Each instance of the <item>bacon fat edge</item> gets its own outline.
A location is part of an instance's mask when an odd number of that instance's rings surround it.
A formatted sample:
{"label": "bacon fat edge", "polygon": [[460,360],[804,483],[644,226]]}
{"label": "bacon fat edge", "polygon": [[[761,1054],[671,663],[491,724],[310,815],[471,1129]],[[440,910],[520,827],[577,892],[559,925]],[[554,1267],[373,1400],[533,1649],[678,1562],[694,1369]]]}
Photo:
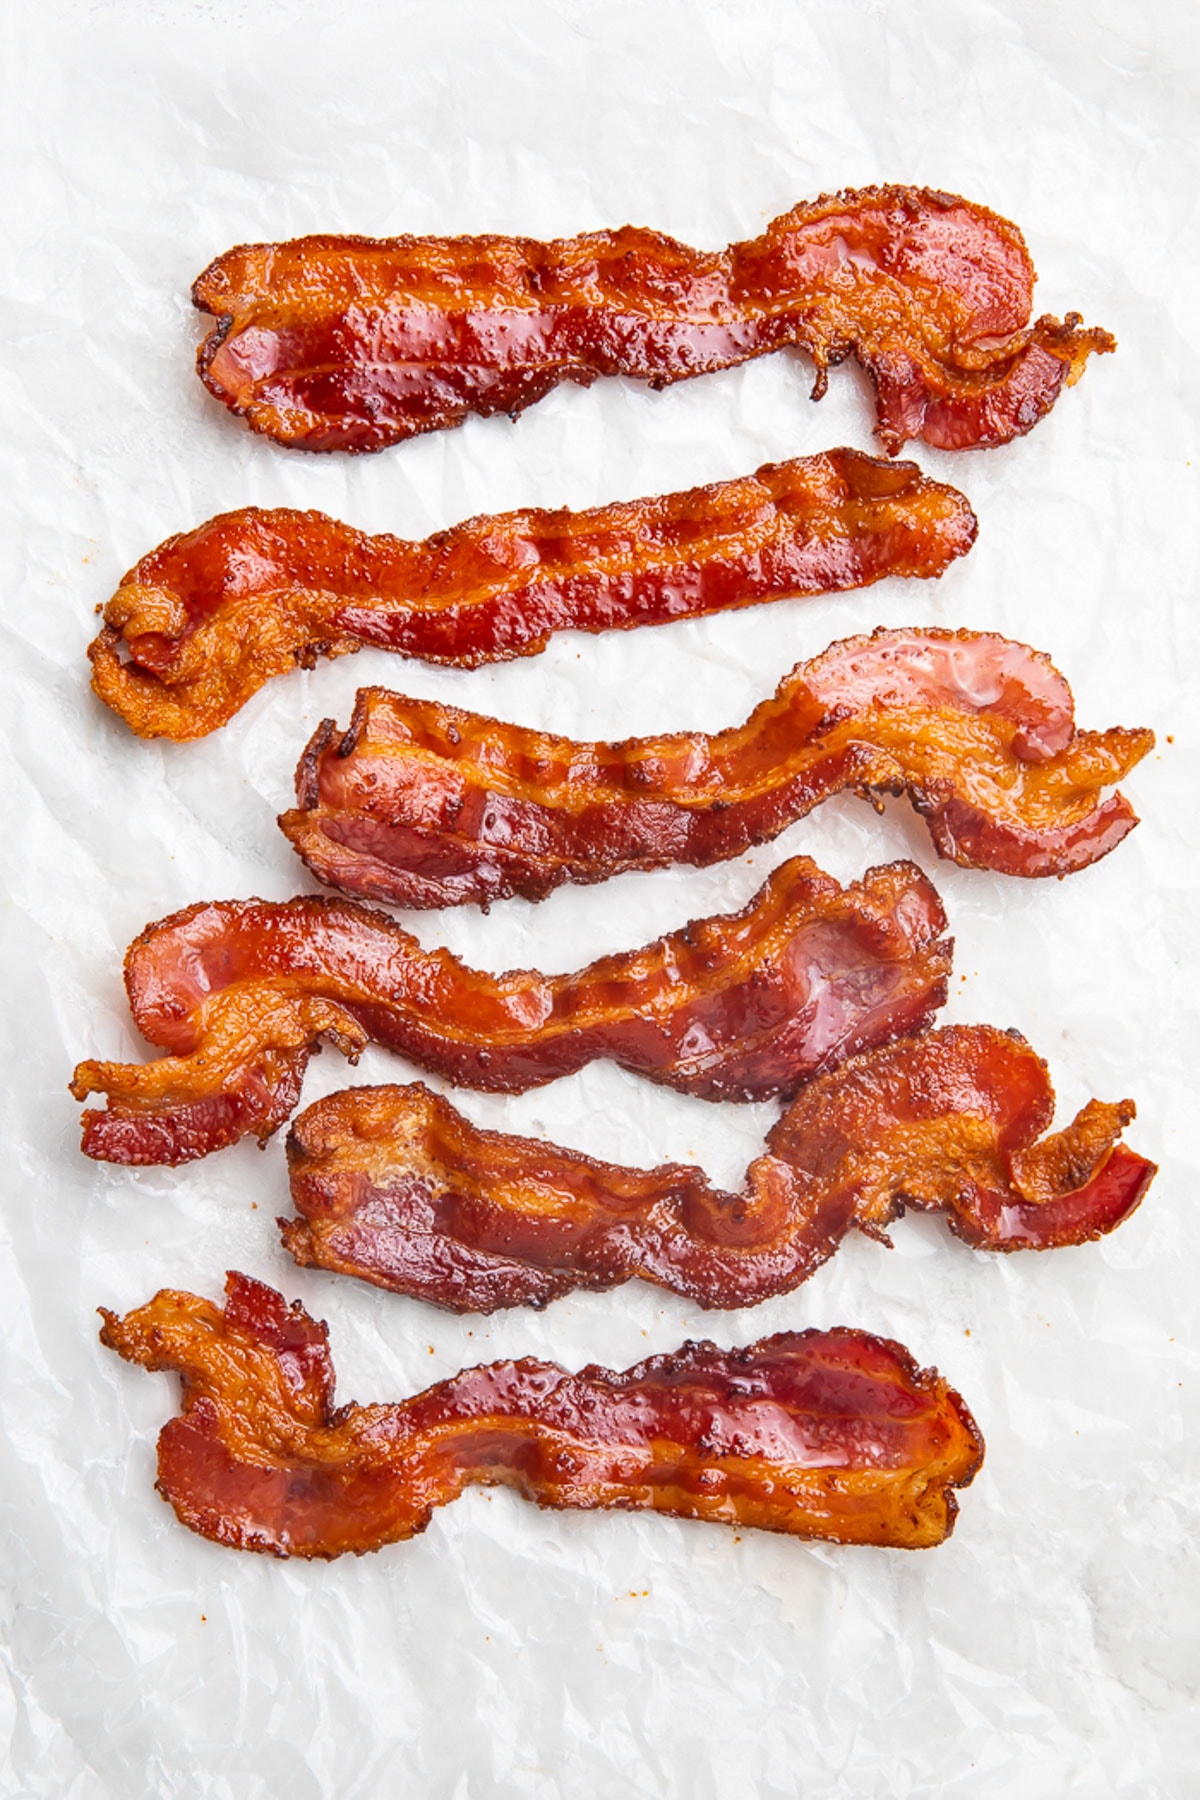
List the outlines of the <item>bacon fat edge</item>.
{"label": "bacon fat edge", "polygon": [[983,1438],[958,1394],[896,1343],[848,1329],[779,1334],[741,1350],[694,1342],[617,1374],[592,1365],[574,1375],[551,1363],[526,1359],[468,1369],[399,1404],[336,1407],[326,1327],[258,1281],[232,1272],[223,1309],[197,1296],[168,1289],[123,1318],[103,1308],[102,1342],[132,1363],[182,1376],[182,1406],[158,1437],[158,1488],[185,1526],[221,1544],[285,1557],[326,1558],[374,1550],[424,1531],[433,1512],[472,1485],[507,1485],[544,1508],[637,1509],[838,1542],[920,1549],[943,1542],[956,1520],[955,1489],[970,1483],[983,1460]]}
{"label": "bacon fat edge", "polygon": [[426,661],[468,668],[542,651],[554,631],[623,629],[705,615],[777,598],[861,588],[887,576],[935,577],[970,548],[977,528],[965,497],[906,463],[894,464],[842,449],[761,468],[755,475],[678,493],[579,511],[535,509],[475,518],[420,542],[360,532],[320,513],[249,508],[227,514],[163,544],[129,571],[105,609],[103,629],[90,648],[95,692],[142,737],[198,738],[224,724],[270,678],[368,645]]}
{"label": "bacon fat edge", "polygon": [[149,1065],[83,1062],[71,1085],[77,1099],[104,1092],[109,1108],[83,1115],[83,1149],[97,1160],[178,1165],[253,1133],[263,1140],[294,1111],[311,1048],[323,1037],[354,1058],[372,1040],[449,1080],[487,1090],[521,1093],[605,1056],[654,1082],[709,1099],[754,1100],[794,1092],[804,1079],[850,1054],[923,1027],[945,1000],[951,948],[939,899],[925,876],[908,862],[876,869],[844,888],[803,857],[782,864],[741,912],[697,921],[641,950],[603,958],[577,974],[549,976],[525,969],[496,976],[471,970],[444,949],[427,951],[389,917],[346,902],[315,899],[200,904],[147,928],[127,953],[125,977],[133,1018],[144,1037],[170,1054]]}
{"label": "bacon fat edge", "polygon": [[217,258],[193,284],[193,304],[219,321],[198,351],[198,371],[208,390],[257,431],[286,445],[313,450],[369,451],[479,415],[516,414],[566,380],[585,386],[604,374],[634,377],[657,388],[793,345],[817,362],[816,398],[825,390],[827,367],[854,356],[874,383],[879,441],[892,455],[911,439],[954,450],[1004,443],[1031,429],[1082,371],[1090,353],[1116,349],[1108,331],[1082,328],[1079,314],[1030,322],[1035,271],[1019,229],[984,208],[940,191],[890,186],[846,192],[794,207],[757,238],[706,254],[655,232],[629,227],[550,242],[503,236],[368,238],[324,236],[234,248]]}
{"label": "bacon fat edge", "polygon": [[607,1164],[555,1145],[476,1128],[424,1085],[353,1088],[319,1101],[296,1119],[287,1140],[292,1198],[300,1217],[280,1222],[285,1245],[298,1262],[355,1277],[463,1313],[545,1304],[574,1289],[607,1289],[638,1276],[712,1309],[750,1306],[802,1284],[832,1254],[852,1227],[877,1237],[907,1208],[946,1211],[952,1230],[974,1247],[1002,1251],[1079,1244],[1111,1231],[1140,1203],[1155,1166],[1115,1141],[1136,1112],[1132,1103],[1090,1103],[1067,1130],[1042,1138],[1053,1118],[1053,1092],[1044,1063],[1019,1036],[983,1026],[940,1028],[865,1053],[808,1082],[775,1127],[739,1194],[720,1192],[692,1165],[670,1165],[647,1171]]}
{"label": "bacon fat edge", "polygon": [[361,690],[347,733],[324,721],[297,768],[297,807],[280,818],[281,827],[316,877],[351,894],[415,908],[491,902],[514,894],[537,901],[564,882],[595,882],[628,870],[717,862],[772,837],[829,797],[849,788],[873,796],[905,793],[925,819],[939,854],[962,865],[1022,876],[1061,875],[1088,865],[1115,847],[1138,821],[1126,798],[1101,791],[1125,776],[1155,743],[1150,730],[1076,731],[1070,689],[1045,656],[991,633],[884,629],[839,643],[794,670],[742,726],[714,734],[687,732],[615,743],[578,743],[430,701],[411,700],[379,688]]}

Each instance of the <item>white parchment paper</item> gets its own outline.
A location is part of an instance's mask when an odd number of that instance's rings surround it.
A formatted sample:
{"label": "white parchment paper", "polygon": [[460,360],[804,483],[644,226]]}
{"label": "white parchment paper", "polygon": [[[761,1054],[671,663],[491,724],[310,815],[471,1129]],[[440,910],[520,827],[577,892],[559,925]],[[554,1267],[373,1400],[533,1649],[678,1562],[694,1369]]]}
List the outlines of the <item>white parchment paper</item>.
{"label": "white parchment paper", "polygon": [[[0,1485],[4,1588],[0,1792],[64,1800],[560,1796],[980,1797],[1184,1800],[1200,1791],[1195,1194],[1197,658],[1196,134],[1200,11],[1191,1],[1052,5],[1014,0],[372,4],[231,0],[9,0],[3,14],[0,438],[6,915]],[[951,1018],[1019,1026],[1053,1065],[1064,1115],[1090,1095],[1138,1098],[1132,1142],[1163,1165],[1140,1214],[1103,1244],[1036,1257],[971,1255],[935,1221],[903,1221],[892,1252],[856,1239],[805,1290],[750,1312],[710,1316],[646,1287],[561,1301],[542,1315],[463,1320],[292,1266],[271,1223],[287,1207],[281,1142],[174,1172],[98,1168],[81,1158],[67,1077],[81,1055],[141,1055],[119,982],[123,948],[145,922],[201,897],[286,896],[311,884],[274,828],[300,744],[370,680],[585,737],[739,721],[797,659],[877,623],[994,627],[1047,649],[1073,681],[1081,724],[1153,724],[1160,749],[1128,783],[1145,823],[1111,860],[1066,882],[1024,884],[939,866],[909,810],[838,801],[752,857],[707,871],[674,871],[406,924],[485,967],[571,967],[746,898],[783,854],[808,850],[842,879],[902,853],[932,869],[959,940]],[[972,196],[1022,224],[1041,272],[1040,307],[1081,310],[1121,340],[1029,438],[1001,451],[917,459],[966,490],[982,520],[977,549],[936,585],[909,583],[606,639],[559,637],[541,658],[463,674],[367,653],[270,686],[223,732],[194,746],[139,743],[90,696],[83,649],[121,572],[165,536],[243,503],[317,506],[366,527],[419,535],[484,509],[637,496],[748,471],[764,460],[870,439],[864,382],[842,369],[814,407],[803,360],[784,354],[658,395],[615,381],[369,458],[304,457],[252,439],[195,382],[190,279],[230,243],[318,230],[567,233],[634,220],[710,246],[752,233],[799,198],[873,180],[928,183]],[[284,1565],[222,1550],[187,1534],[153,1492],[154,1440],[175,1392],[99,1348],[94,1307],[138,1305],[162,1284],[218,1295],[228,1266],[259,1274],[330,1320],[342,1398],[396,1399],[472,1361],[528,1352],[619,1367],[696,1334],[741,1343],[782,1327],[846,1322],[898,1337],[960,1385],[989,1443],[950,1544],[921,1555],[820,1547],[648,1517],[543,1515],[506,1493],[470,1493],[413,1543],[329,1566]],[[463,1096],[468,1115],[633,1163],[692,1156],[725,1183],[739,1179],[774,1111],[689,1102],[597,1066],[521,1100]],[[305,1096],[411,1072],[377,1052],[351,1077],[332,1053],[312,1067]]]}

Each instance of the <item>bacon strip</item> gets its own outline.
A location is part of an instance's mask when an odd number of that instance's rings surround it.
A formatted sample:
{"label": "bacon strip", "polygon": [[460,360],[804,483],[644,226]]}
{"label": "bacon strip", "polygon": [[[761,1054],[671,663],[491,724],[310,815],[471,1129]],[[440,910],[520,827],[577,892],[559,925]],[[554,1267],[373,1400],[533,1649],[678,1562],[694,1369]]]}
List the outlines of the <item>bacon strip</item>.
{"label": "bacon strip", "polygon": [[549,976],[525,969],[498,976],[472,971],[444,949],[427,951],[388,917],[349,903],[314,899],[199,904],[147,928],[126,954],[125,980],[134,1019],[145,1038],[171,1053],[150,1065],[85,1062],[74,1071],[74,1097],[105,1093],[109,1107],[83,1116],[83,1150],[96,1159],[129,1164],[180,1164],[253,1133],[263,1140],[294,1111],[311,1047],[325,1037],[354,1060],[369,1040],[379,1043],[454,1082],[494,1091],[524,1092],[604,1056],[655,1082],[710,1099],[752,1100],[795,1091],[802,1081],[852,1053],[922,1027],[945,1001],[952,946],[940,900],[924,875],[909,862],[875,869],[845,888],[801,857],[781,865],[743,911],[695,922],[639,951],[603,958],[577,974]]}
{"label": "bacon strip", "polygon": [[281,816],[280,826],[318,879],[349,893],[415,908],[481,904],[514,895],[537,901],[564,882],[595,882],[628,870],[721,861],[773,836],[838,791],[907,794],[927,822],[939,854],[962,865],[1027,876],[1060,875],[1085,866],[1114,848],[1138,821],[1122,795],[1100,799],[1101,789],[1123,777],[1154,745],[1150,730],[1075,731],[1071,690],[1043,655],[991,633],[887,630],[843,641],[794,670],[742,726],[712,735],[694,731],[608,744],[580,743],[377,688],[360,690],[348,732],[325,720],[297,767],[297,808]]}
{"label": "bacon strip", "polygon": [[955,1489],[970,1484],[983,1459],[984,1441],[958,1393],[894,1342],[846,1329],[780,1334],[741,1350],[694,1342],[617,1374],[592,1365],[574,1375],[551,1363],[526,1359],[471,1368],[399,1404],[336,1407],[327,1327],[259,1281],[231,1272],[224,1310],[195,1295],[167,1289],[124,1318],[102,1308],[101,1341],[129,1361],[182,1376],[182,1407],[158,1437],[158,1489],[185,1525],[215,1542],[283,1557],[326,1558],[375,1550],[424,1531],[434,1511],[473,1485],[507,1485],[544,1508],[633,1508],[838,1542],[925,1549],[946,1539],[957,1515]]}
{"label": "bacon strip", "polygon": [[1115,1141],[1136,1112],[1132,1102],[1089,1104],[1070,1127],[1038,1142],[1053,1118],[1054,1094],[1044,1063],[1019,1035],[975,1025],[941,1029],[866,1052],[807,1083],[773,1129],[740,1194],[720,1192],[692,1165],[667,1165],[648,1172],[609,1164],[551,1144],[478,1129],[422,1084],[350,1089],[318,1102],[297,1118],[287,1139],[291,1194],[300,1218],[280,1222],[284,1244],[298,1263],[349,1275],[462,1313],[520,1305],[539,1307],[574,1289],[608,1289],[637,1276],[712,1309],[750,1306],[798,1286],[829,1258],[852,1227],[878,1238],[906,1208],[946,1212],[952,1229],[973,1247],[1002,1251],[1079,1244],[1111,1231],[1140,1203],[1155,1166]]}
{"label": "bacon strip", "polygon": [[249,508],[219,516],[197,530],[168,540],[127,574],[104,612],[105,626],[90,648],[95,692],[142,737],[197,738],[225,723],[271,677],[367,646],[466,668],[539,652],[559,629],[598,632],[701,616],[776,598],[861,588],[889,575],[936,577],[975,540],[976,519],[963,495],[922,475],[913,463],[889,464],[846,448],[762,468],[754,475],[666,496],[613,504],[584,512],[533,509],[473,519],[421,542],[363,534],[320,513]]}
{"label": "bacon strip", "polygon": [[1116,349],[1108,331],[1082,329],[1079,314],[1030,321],[1035,271],[1019,230],[984,208],[943,192],[894,186],[846,192],[794,207],[759,236],[717,254],[697,251],[656,232],[629,227],[550,242],[498,236],[373,239],[329,236],[236,247],[213,261],[192,287],[193,304],[219,321],[198,352],[198,370],[208,390],[257,431],[287,445],[313,450],[375,450],[417,434],[458,425],[471,413],[515,415],[566,379],[585,386],[603,374],[639,378],[658,388],[789,346],[804,348],[818,365],[814,399],[824,393],[827,368],[853,355],[873,379],[880,441],[893,454],[912,438],[952,450],[1002,443],[1030,430],[1082,371],[1089,354]]}
{"label": "bacon strip", "polygon": [[429,1087],[354,1087],[307,1108],[287,1136],[292,1198],[301,1219],[280,1220],[284,1244],[296,1260],[461,1312],[494,1312],[501,1307],[542,1307],[576,1289],[610,1289],[637,1276],[706,1307],[750,1307],[807,1282],[853,1227],[879,1239],[906,1208],[945,1212],[956,1234],[978,1249],[1047,1249],[1103,1236],[1134,1211],[1155,1173],[1154,1165],[1116,1142],[1136,1107],[1089,1102],[1071,1126],[1038,1143],[1054,1115],[1054,1096],[1045,1065],[1020,1036],[986,1026],[956,1026],[874,1049],[810,1081],[784,1113],[738,1193],[721,1193],[692,1165],[626,1169],[549,1143],[476,1128]]}

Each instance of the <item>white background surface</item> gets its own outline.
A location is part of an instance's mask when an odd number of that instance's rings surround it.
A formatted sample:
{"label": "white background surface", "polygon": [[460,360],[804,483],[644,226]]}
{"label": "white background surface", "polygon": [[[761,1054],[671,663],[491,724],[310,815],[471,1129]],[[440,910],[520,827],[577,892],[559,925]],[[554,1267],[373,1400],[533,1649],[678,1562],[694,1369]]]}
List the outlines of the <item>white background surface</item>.
{"label": "white background surface", "polygon": [[[1196,149],[1200,10],[1193,4],[795,3],[234,4],[232,0],[10,0],[3,13],[2,530],[6,924],[0,1486],[5,1596],[0,1789],[5,1796],[423,1797],[910,1796],[1181,1800],[1200,1791],[1194,1208],[1197,576]],[[463,1320],[291,1266],[270,1222],[286,1205],[282,1144],[231,1151],[179,1172],[106,1169],[83,1161],[66,1080],[81,1055],[141,1055],[120,988],[120,955],[144,922],[201,897],[285,896],[310,884],[272,825],[309,729],[374,680],[584,737],[739,721],[797,659],[878,623],[995,627],[1047,649],[1073,682],[1082,725],[1153,724],[1161,747],[1127,784],[1146,822],[1111,860],[1064,883],[1023,884],[939,866],[909,810],[838,801],[746,861],[405,923],[483,966],[569,967],[745,899],[784,852],[808,850],[843,879],[901,853],[935,871],[959,944],[952,1018],[1019,1026],[1053,1065],[1064,1113],[1091,1094],[1139,1100],[1131,1141],[1163,1164],[1141,1213],[1104,1244],[1037,1257],[971,1255],[935,1221],[903,1221],[892,1253],[856,1239],[804,1290],[751,1312],[709,1316],[646,1287],[560,1302],[542,1316]],[[316,505],[362,526],[418,536],[477,511],[531,502],[587,505],[741,473],[764,460],[870,438],[864,381],[844,368],[813,407],[807,365],[787,353],[656,396],[614,381],[369,458],[307,458],[252,439],[195,382],[190,279],[231,242],[318,230],[565,233],[635,221],[716,247],[821,191],[883,179],[959,190],[1021,223],[1041,273],[1039,307],[1081,310],[1121,340],[1029,439],[999,451],[917,459],[966,490],[981,517],[977,549],[943,579],[598,640],[562,636],[537,660],[461,674],[367,653],[267,687],[224,732],[195,746],[138,743],[89,694],[83,649],[121,572],[166,535],[243,503]],[[543,1515],[506,1493],[468,1495],[413,1543],[329,1566],[284,1565],[222,1550],[185,1533],[152,1490],[154,1441],[175,1393],[99,1349],[94,1307],[137,1305],[163,1284],[217,1295],[230,1265],[266,1278],[331,1322],[341,1398],[395,1399],[471,1361],[527,1352],[620,1366],[698,1334],[741,1343],[782,1327],[847,1322],[896,1336],[958,1383],[988,1439],[988,1459],[948,1546],[923,1555],[829,1548],[646,1517]],[[597,1067],[516,1101],[464,1096],[467,1114],[634,1163],[690,1156],[730,1183],[756,1152],[773,1109],[704,1106]],[[330,1053],[311,1070],[306,1101],[348,1078]],[[359,1079],[405,1078],[406,1066],[373,1052]]]}

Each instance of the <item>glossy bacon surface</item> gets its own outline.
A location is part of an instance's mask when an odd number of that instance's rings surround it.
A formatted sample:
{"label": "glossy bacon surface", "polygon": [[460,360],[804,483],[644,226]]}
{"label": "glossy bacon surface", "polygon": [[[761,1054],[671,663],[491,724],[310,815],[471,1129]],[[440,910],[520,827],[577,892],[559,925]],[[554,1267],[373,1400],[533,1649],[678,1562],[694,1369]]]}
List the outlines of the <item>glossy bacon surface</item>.
{"label": "glossy bacon surface", "polygon": [[622,629],[714,613],[772,599],[864,587],[888,575],[936,577],[973,543],[977,521],[961,493],[928,479],[912,463],[894,464],[843,449],[761,468],[755,475],[660,497],[622,502],[582,512],[536,509],[475,518],[421,542],[359,532],[320,513],[250,508],[219,516],[195,531],[170,539],[130,570],[105,610],[105,625],[90,649],[96,693],[143,737],[197,738],[219,727],[273,676],[369,645],[431,662],[471,667],[541,651],[554,631]]}
{"label": "glossy bacon surface", "polygon": [[839,643],[794,670],[743,725],[719,733],[687,732],[614,743],[581,743],[376,688],[361,690],[346,734],[326,720],[311,740],[297,771],[297,805],[279,824],[317,878],[350,893],[416,908],[491,902],[514,894],[536,901],[564,882],[595,882],[628,870],[721,861],[773,836],[826,799],[846,789],[907,795],[927,823],[939,854],[960,864],[1023,876],[1060,875],[1085,866],[1115,847],[1138,820],[1122,795],[1101,796],[1154,745],[1149,730],[1076,731],[1070,689],[1045,656],[993,634],[929,629],[881,631]]}
{"label": "glossy bacon surface", "polygon": [[371,1040],[458,1084],[519,1093],[606,1057],[655,1082],[710,1099],[753,1100],[793,1091],[812,1074],[859,1050],[922,1027],[945,1000],[951,950],[940,900],[921,871],[904,862],[873,870],[845,889],[801,857],[781,865],[743,911],[694,922],[642,949],[601,959],[577,974],[549,976],[527,969],[496,976],[471,970],[444,949],[428,951],[385,915],[345,902],[312,899],[201,904],[147,928],[127,953],[125,975],[133,1018],[144,1037],[170,1054],[150,1065],[83,1062],[71,1086],[76,1098],[106,1093],[109,1109],[83,1115],[83,1149],[97,1159],[122,1163],[182,1164],[253,1132],[263,1140],[293,1112],[311,1048],[324,1037],[352,1058]]}
{"label": "glossy bacon surface", "polygon": [[767,1152],[752,1164],[740,1195],[715,1190],[697,1167],[674,1164],[646,1172],[608,1164],[551,1144],[478,1129],[424,1085],[353,1088],[319,1101],[296,1120],[287,1141],[292,1197],[300,1218],[281,1222],[284,1243],[298,1262],[346,1274],[465,1313],[544,1304],[576,1288],[606,1289],[638,1276],[708,1307],[745,1307],[796,1287],[829,1258],[852,1227],[878,1237],[907,1208],[945,1212],[954,1231],[974,1247],[1004,1251],[1082,1243],[1110,1231],[1139,1204],[1155,1166],[1115,1142],[1135,1107],[1092,1102],[1066,1130],[1045,1138],[1055,1103],[1045,1064],[1021,1038],[986,1026],[936,1029],[861,1055],[808,1082],[769,1135]]}
{"label": "glossy bacon surface", "polygon": [[741,1350],[694,1342],[617,1374],[592,1365],[575,1374],[529,1358],[468,1369],[399,1404],[334,1407],[334,1375],[325,1326],[257,1280],[232,1273],[224,1309],[189,1293],[167,1290],[123,1318],[103,1309],[102,1341],[128,1361],[182,1376],[182,1408],[159,1435],[157,1486],[185,1526],[233,1548],[311,1559],[371,1551],[424,1531],[434,1511],[473,1485],[507,1485],[544,1508],[639,1509],[838,1542],[922,1549],[944,1541],[957,1516],[955,1489],[971,1482],[983,1459],[983,1438],[958,1394],[896,1343],[846,1329],[780,1334]]}
{"label": "glossy bacon surface", "polygon": [[806,350],[818,366],[814,398],[824,391],[827,368],[852,356],[868,371],[875,390],[878,438],[891,454],[913,438],[953,450],[1003,443],[1029,430],[1081,373],[1089,354],[1116,348],[1109,332],[1082,329],[1079,314],[1030,322],[1035,271],[1019,230],[988,210],[952,195],[908,187],[879,187],[827,196],[781,215],[759,238],[703,253],[653,231],[628,227],[550,242],[503,236],[377,239],[332,236],[236,247],[214,261],[193,286],[193,303],[219,321],[198,352],[198,368],[207,389],[256,430],[283,444],[314,450],[374,450],[424,432],[458,425],[470,414],[517,413],[566,379],[585,386],[603,374],[639,378],[658,388],[792,345]]}

